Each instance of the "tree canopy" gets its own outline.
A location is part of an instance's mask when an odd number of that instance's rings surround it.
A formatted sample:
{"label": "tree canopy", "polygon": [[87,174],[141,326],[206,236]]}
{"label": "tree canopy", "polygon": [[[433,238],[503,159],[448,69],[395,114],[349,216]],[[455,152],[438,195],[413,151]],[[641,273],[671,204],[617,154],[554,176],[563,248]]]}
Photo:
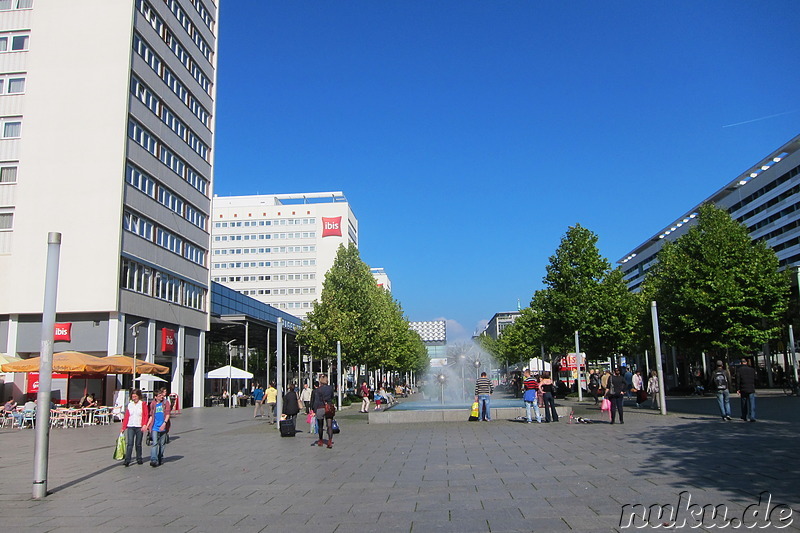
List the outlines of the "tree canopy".
{"label": "tree canopy", "polygon": [[743,353],[756,349],[778,334],[778,322],[788,306],[789,283],[785,274],[778,271],[778,260],[773,250],[763,241],[753,241],[746,227],[733,220],[727,212],[712,205],[700,207],[698,223],[673,242],[666,242],[658,254],[658,262],[646,276],[643,292],[648,298],[657,302],[661,327],[665,340],[695,351],[721,351],[730,350]]}
{"label": "tree canopy", "polygon": [[331,357],[335,355],[337,341],[341,341],[343,363],[347,365],[383,366],[390,369],[406,371],[425,369],[428,361],[426,348],[417,333],[409,330],[407,319],[403,315],[402,308],[389,292],[376,284],[368,266],[362,261],[357,246],[340,246],[331,269],[326,273],[320,297],[298,331],[298,341],[308,346],[317,357]]}

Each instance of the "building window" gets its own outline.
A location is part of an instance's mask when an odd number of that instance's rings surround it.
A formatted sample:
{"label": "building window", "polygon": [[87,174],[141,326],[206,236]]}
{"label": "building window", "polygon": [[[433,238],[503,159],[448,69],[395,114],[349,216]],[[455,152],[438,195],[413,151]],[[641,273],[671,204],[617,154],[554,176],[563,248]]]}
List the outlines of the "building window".
{"label": "building window", "polygon": [[180,255],[181,253],[183,242],[179,237],[161,228],[158,228],[156,234],[156,243],[160,246],[173,252]]}
{"label": "building window", "polygon": [[147,219],[138,215],[125,211],[123,219],[123,228],[128,231],[146,239],[152,242],[154,224]]}
{"label": "building window", "polygon": [[17,179],[17,172],[18,168],[16,162],[12,163],[0,163],[0,183],[16,183]]}
{"label": "building window", "polygon": [[176,213],[183,216],[184,201],[181,199],[171,191],[161,185],[158,192],[158,201],[160,203]]}
{"label": "building window", "polygon": [[18,74],[0,76],[0,95],[15,94],[22,94],[25,90],[25,77],[22,77]]}
{"label": "building window", "polygon": [[28,50],[30,36],[28,33],[20,34],[9,34],[7,33],[0,36],[0,52],[19,51],[24,51]]}
{"label": "building window", "polygon": [[2,138],[7,139],[13,138],[17,138],[21,137],[21,117],[4,117],[0,119],[0,123],[2,126]]}
{"label": "building window", "polygon": [[4,212],[0,212],[0,231],[8,231],[13,229],[13,213]]}
{"label": "building window", "polygon": [[0,0],[0,11],[12,10],[21,9],[29,9],[33,7],[33,0]]}
{"label": "building window", "polygon": [[186,243],[184,254],[184,257],[192,262],[205,267],[205,256],[206,258],[205,250],[188,243]]}
{"label": "building window", "polygon": [[157,154],[157,143],[155,139],[151,134],[135,121],[130,120],[129,123],[128,133],[129,137],[146,150],[156,157]]}
{"label": "building window", "polygon": [[126,181],[144,193],[151,198],[155,197],[155,180],[142,171],[132,165],[128,164],[126,168]]}

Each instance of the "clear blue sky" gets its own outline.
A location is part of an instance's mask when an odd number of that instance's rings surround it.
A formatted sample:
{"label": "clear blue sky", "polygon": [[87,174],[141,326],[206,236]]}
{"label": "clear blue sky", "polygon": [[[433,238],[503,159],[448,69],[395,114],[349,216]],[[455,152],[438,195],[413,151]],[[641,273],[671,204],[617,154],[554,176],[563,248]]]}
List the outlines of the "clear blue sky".
{"label": "clear blue sky", "polygon": [[541,284],[546,264],[568,227],[578,222],[598,234],[600,250],[612,263],[800,131],[799,7],[796,1],[548,2],[534,0],[221,0],[215,191],[219,196],[343,190],[359,220],[361,257],[371,266],[384,267],[410,320],[447,319],[450,340],[470,334],[494,313],[524,307]]}

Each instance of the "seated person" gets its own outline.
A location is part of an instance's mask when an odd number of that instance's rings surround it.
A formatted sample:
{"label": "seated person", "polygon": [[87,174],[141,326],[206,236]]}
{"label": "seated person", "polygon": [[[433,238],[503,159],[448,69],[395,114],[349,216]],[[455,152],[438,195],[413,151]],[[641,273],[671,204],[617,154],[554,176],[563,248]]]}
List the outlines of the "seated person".
{"label": "seated person", "polygon": [[17,403],[13,399],[13,397],[9,397],[8,401],[4,405],[4,415],[7,416],[9,415],[13,417],[16,425],[20,427],[23,416],[23,412],[17,412]]}
{"label": "seated person", "polygon": [[81,400],[80,405],[81,408],[92,407],[97,407],[97,403],[92,393],[85,395]]}
{"label": "seated person", "polygon": [[403,388],[401,385],[397,385],[395,388],[395,395],[402,397],[404,395]]}

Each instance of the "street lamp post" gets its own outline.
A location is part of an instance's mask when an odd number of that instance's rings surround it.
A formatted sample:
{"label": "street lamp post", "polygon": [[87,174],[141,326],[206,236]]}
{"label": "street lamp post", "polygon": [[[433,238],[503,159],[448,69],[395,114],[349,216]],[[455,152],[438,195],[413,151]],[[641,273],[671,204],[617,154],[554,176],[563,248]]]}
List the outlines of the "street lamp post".
{"label": "street lamp post", "polygon": [[146,321],[140,321],[130,326],[131,334],[133,338],[134,342],[133,353],[133,361],[132,384],[132,388],[136,377],[136,371],[137,349],[137,341],[139,333],[139,327],[145,324]]}
{"label": "street lamp post", "polygon": [[443,374],[439,374],[437,378],[440,383],[441,389],[441,404],[444,404],[444,387],[446,379],[446,376]]}
{"label": "street lamp post", "polygon": [[232,340],[226,343],[229,357],[229,371],[228,384],[229,404],[229,408],[233,407],[232,397],[233,399],[232,391],[231,386],[232,388],[232,346],[236,341],[236,339],[232,339]]}

